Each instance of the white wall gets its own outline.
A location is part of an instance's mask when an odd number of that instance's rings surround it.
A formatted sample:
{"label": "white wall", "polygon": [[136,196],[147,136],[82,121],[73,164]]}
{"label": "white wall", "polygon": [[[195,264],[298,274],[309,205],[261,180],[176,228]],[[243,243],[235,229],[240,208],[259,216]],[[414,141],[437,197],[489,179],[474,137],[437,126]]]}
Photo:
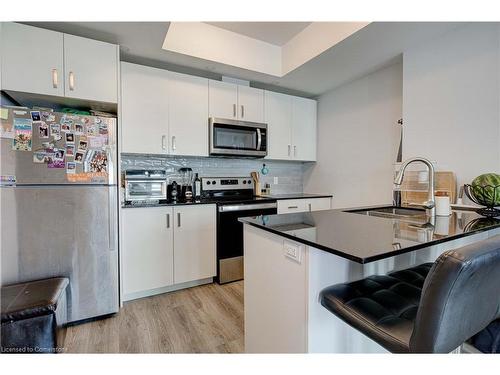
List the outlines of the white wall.
{"label": "white wall", "polygon": [[334,194],[333,207],[351,207],[391,202],[392,198],[393,165],[395,161],[399,142],[399,128],[396,121],[402,117],[401,99],[402,91],[402,64],[395,64],[320,96],[318,104],[318,162],[307,170],[304,183],[304,191],[312,193],[330,193]]}
{"label": "white wall", "polygon": [[403,158],[414,156],[424,156],[436,162],[438,169],[455,171],[459,184],[470,182],[477,175],[487,172],[499,171],[500,161],[499,108],[499,33],[497,24],[471,24],[456,29],[435,40],[404,52],[403,95],[404,130]]}

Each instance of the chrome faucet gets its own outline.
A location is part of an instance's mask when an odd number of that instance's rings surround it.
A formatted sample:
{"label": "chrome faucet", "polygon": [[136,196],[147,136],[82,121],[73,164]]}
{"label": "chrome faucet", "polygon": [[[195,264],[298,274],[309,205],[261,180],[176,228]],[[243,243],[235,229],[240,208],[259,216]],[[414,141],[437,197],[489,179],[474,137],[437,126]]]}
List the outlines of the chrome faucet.
{"label": "chrome faucet", "polygon": [[[402,184],[405,171],[408,166],[409,165],[415,162],[422,162],[427,166],[429,174],[429,181],[428,194],[427,201],[420,204],[411,203],[410,205],[422,207],[426,209],[426,214],[431,217],[435,216],[435,197],[434,199],[435,191],[435,171],[432,162],[425,158],[419,157],[415,157],[404,161],[394,181],[395,186],[399,186]],[[397,203],[395,198],[395,204]]]}

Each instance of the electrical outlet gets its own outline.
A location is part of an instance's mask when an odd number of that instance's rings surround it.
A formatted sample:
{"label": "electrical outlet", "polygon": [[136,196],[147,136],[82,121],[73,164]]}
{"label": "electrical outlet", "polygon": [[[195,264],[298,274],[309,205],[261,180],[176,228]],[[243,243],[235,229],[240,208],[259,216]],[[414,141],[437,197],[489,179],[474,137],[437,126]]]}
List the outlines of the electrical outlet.
{"label": "electrical outlet", "polygon": [[302,249],[300,245],[288,242],[285,242],[284,245],[285,256],[299,263],[300,264],[301,263],[301,259]]}
{"label": "electrical outlet", "polygon": [[276,175],[273,179],[273,184],[277,185],[279,182],[278,183],[278,178]]}

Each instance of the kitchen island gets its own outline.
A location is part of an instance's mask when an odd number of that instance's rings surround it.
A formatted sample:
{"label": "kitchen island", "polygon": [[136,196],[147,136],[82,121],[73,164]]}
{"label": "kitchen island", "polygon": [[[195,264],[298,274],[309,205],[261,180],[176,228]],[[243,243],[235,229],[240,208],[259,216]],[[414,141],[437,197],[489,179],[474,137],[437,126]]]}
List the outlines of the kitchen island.
{"label": "kitchen island", "polygon": [[449,217],[426,217],[424,211],[413,209],[395,210],[391,207],[330,210],[318,212],[263,216],[239,219],[244,223],[245,322],[245,350],[249,353],[304,353],[311,352],[340,353],[382,353],[386,350],[352,328],[325,309],[319,302],[319,294],[323,288],[334,284],[354,281],[375,274],[384,274],[435,260],[444,251],[470,244],[500,233],[500,218],[484,218],[472,211],[453,211]]}

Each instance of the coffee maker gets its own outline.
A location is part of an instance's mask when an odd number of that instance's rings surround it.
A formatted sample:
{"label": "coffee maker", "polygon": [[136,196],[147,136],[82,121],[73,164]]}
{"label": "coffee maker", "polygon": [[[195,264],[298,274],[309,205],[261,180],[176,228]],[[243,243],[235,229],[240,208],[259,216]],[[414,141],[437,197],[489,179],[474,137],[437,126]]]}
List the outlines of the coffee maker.
{"label": "coffee maker", "polygon": [[180,178],[181,184],[181,197],[183,200],[190,201],[193,199],[193,172],[191,168],[185,167],[179,169]]}

